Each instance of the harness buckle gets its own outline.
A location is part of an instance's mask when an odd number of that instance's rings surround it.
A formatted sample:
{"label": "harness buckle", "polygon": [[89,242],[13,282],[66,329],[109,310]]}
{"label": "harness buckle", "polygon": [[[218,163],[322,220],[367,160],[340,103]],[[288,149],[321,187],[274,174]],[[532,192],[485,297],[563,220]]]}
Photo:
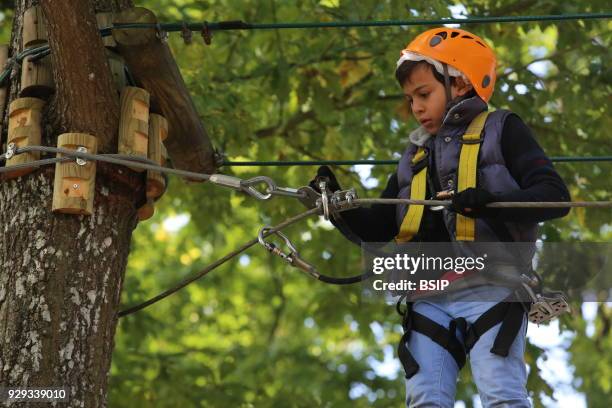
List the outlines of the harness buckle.
{"label": "harness buckle", "polygon": [[413,172],[413,176],[420,172],[423,168],[427,167],[429,161],[428,159],[429,155],[429,151],[428,149],[424,149],[423,151],[424,153],[423,157],[419,160],[415,162],[414,160],[411,164],[411,168]]}

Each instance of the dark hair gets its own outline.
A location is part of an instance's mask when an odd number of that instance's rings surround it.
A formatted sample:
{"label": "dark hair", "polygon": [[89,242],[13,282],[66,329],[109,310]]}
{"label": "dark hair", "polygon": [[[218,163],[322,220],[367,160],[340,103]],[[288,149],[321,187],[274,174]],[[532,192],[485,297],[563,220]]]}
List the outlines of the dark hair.
{"label": "dark hair", "polygon": [[[430,69],[434,76],[437,81],[444,85],[444,76],[437,71],[432,65],[425,61],[412,61],[405,61],[395,70],[395,76],[400,86],[403,87],[404,83],[410,76],[417,66],[421,65],[425,65]],[[450,79],[452,85],[455,79],[452,76]]]}
{"label": "dark hair", "polygon": [[[434,78],[444,86],[444,76],[437,71],[431,64],[425,61],[405,61],[395,70],[395,76],[400,86],[403,87],[404,82],[408,79],[416,67],[423,64],[427,66],[431,71],[434,76]],[[462,99],[472,97],[477,95],[473,87],[467,94],[462,97]],[[455,77],[450,77],[449,79],[452,86],[455,82]]]}

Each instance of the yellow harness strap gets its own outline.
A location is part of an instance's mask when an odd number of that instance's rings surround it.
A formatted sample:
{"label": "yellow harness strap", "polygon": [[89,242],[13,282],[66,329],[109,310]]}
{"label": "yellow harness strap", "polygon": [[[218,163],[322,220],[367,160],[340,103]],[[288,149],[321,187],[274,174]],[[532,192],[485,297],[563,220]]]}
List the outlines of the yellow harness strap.
{"label": "yellow harness strap", "polygon": [[[476,187],[478,156],[480,146],[482,142],[481,135],[487,118],[490,113],[485,111],[481,113],[471,122],[462,138],[462,143],[459,162],[457,193],[471,187]],[[456,214],[456,241],[474,241],[475,237],[475,220],[464,216],[460,214]]]}
{"label": "yellow harness strap", "polygon": [[[428,154],[424,147],[419,147],[412,160],[413,169],[420,163],[425,165],[413,175],[410,193],[410,199],[417,199],[424,200],[426,196],[427,167]],[[424,210],[424,205],[409,205],[408,210],[403,220],[398,234],[395,239],[396,243],[409,242],[418,232],[421,222]]]}

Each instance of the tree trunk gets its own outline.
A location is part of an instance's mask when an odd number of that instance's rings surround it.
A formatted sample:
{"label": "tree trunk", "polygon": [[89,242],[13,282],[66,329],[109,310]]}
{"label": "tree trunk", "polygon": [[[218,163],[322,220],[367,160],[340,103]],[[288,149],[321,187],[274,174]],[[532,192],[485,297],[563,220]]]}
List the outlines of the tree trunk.
{"label": "tree trunk", "polygon": [[[143,175],[121,167],[98,164],[93,216],[81,216],[51,213],[54,167],[49,166],[22,177],[0,183],[0,387],[67,387],[69,402],[56,405],[75,407],[106,407],[106,390],[121,290],[130,244],[131,234],[136,225],[136,205],[144,194]],[[55,146],[58,134],[68,131],[89,133],[99,138],[99,153],[114,152],[118,122],[118,96],[114,90],[102,43],[97,34],[94,11],[114,11],[131,5],[129,0],[92,0],[75,2],[68,0],[40,0],[47,19],[56,92],[47,102],[44,124],[43,144]],[[16,0],[11,55],[21,52],[21,35],[24,10],[38,1]],[[19,95],[19,69],[13,69],[9,103]],[[19,406],[41,406],[34,402]]]}

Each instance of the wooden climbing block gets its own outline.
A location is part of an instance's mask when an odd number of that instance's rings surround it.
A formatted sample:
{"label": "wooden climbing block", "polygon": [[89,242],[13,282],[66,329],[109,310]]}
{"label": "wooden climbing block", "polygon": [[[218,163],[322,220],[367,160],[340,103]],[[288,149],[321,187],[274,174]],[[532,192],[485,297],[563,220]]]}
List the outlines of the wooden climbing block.
{"label": "wooden climbing block", "polygon": [[[52,209],[55,212],[68,214],[91,215],[93,210],[95,187],[96,162],[88,160],[83,162],[77,161],[72,161],[61,163],[56,163]],[[87,153],[97,154],[97,138],[91,135],[82,133],[65,133],[58,136],[58,147],[71,150],[76,150],[80,148],[85,148]],[[58,153],[56,157],[65,157],[64,154]]]}
{"label": "wooden climbing block", "polygon": [[[21,82],[20,97],[32,97],[45,98],[53,93],[55,86],[53,78],[51,62],[51,58],[48,54],[46,57],[33,61],[31,56],[25,57],[22,62],[21,73]],[[24,14],[24,19],[22,39],[22,47],[24,50],[32,48],[37,48],[47,44],[48,40],[47,31],[47,25],[42,10],[38,5],[27,9]]]}
{"label": "wooden climbing block", "polygon": [[40,6],[35,6],[27,9],[24,14],[23,19],[22,47],[25,49],[40,46],[46,44],[48,40],[47,33],[47,24]]}
{"label": "wooden climbing block", "polygon": [[154,215],[155,211],[154,204],[154,200],[150,198],[148,198],[146,203],[141,207],[137,210],[137,216],[139,221],[144,221],[151,218]]}
{"label": "wooden climbing block", "polygon": [[109,49],[106,49],[106,53],[112,77],[116,88],[119,95],[127,83],[125,69],[125,63],[122,57],[118,54],[114,52]]}
{"label": "wooden climbing block", "polygon": [[[174,166],[180,169],[203,173],[214,173],[216,168],[213,147],[184,81],[178,66],[167,43],[159,38],[155,28],[122,29],[117,28],[112,31],[119,52],[125,59],[126,65],[137,82],[151,93],[153,111],[160,113],[169,121],[169,137],[166,145]],[[114,24],[145,23],[154,24],[158,22],[154,12],[140,7],[122,10],[114,15]]]}
{"label": "wooden climbing block", "polygon": [[[150,94],[142,88],[132,87],[126,87],[122,89],[120,101],[121,109],[121,115],[119,129],[119,153],[127,155],[139,156],[144,158],[148,157],[149,110]],[[134,168],[132,169],[141,173],[144,169]]]}
{"label": "wooden climbing block", "polygon": [[[165,160],[163,147],[163,143],[166,139],[168,134],[168,122],[163,116],[156,114],[151,114],[149,124],[149,141],[148,156],[150,160],[154,161],[161,166],[165,165]],[[166,185],[165,180],[160,172],[151,171],[147,171],[147,179],[146,194],[148,198],[157,198],[161,196],[165,190]]]}
{"label": "wooden climbing block", "polygon": [[[35,98],[20,98],[14,100],[9,107],[8,133],[7,146],[13,142],[16,147],[37,146],[41,145],[41,138],[42,130],[41,126],[42,116],[42,110],[46,101]],[[29,152],[16,155],[7,160],[6,165],[7,166],[30,162],[38,160],[40,156],[40,152]],[[4,176],[7,178],[12,178],[21,176],[33,172],[33,168],[12,171]]]}
{"label": "wooden climbing block", "polygon": [[25,97],[32,97],[45,98],[53,93],[55,87],[53,77],[51,62],[51,56],[49,55],[32,62],[32,56],[25,57],[22,62],[21,79],[21,85],[20,96]]}
{"label": "wooden climbing block", "polygon": [[[109,28],[107,27],[112,27],[113,23],[113,13],[109,12],[102,13],[97,13],[96,18],[98,29]],[[102,37],[103,43],[105,47],[114,49],[117,45],[112,35]]]}

